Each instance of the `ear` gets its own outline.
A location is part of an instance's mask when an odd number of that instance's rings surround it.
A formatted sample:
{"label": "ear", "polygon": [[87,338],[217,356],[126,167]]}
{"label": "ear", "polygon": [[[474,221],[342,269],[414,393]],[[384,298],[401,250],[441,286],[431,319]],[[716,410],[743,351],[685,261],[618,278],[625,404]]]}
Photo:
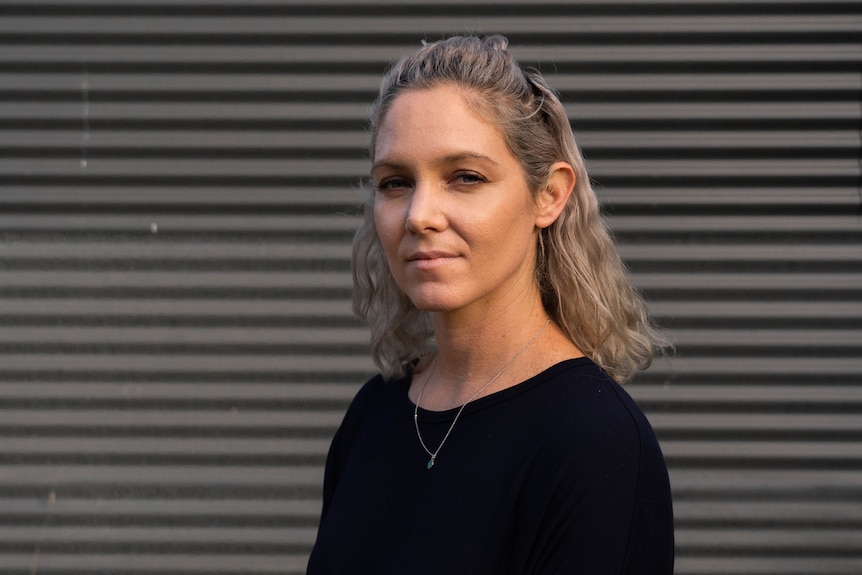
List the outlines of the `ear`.
{"label": "ear", "polygon": [[540,192],[536,199],[537,207],[535,225],[539,228],[545,228],[551,225],[561,214],[574,188],[576,181],[576,176],[574,170],[570,164],[560,161],[552,165],[546,188]]}

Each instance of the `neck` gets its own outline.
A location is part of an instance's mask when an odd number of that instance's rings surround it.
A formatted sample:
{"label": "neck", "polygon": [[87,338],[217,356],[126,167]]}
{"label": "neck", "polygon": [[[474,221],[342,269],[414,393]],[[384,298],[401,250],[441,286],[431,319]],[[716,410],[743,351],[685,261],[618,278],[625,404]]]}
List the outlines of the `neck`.
{"label": "neck", "polygon": [[423,398],[423,407],[430,409],[448,409],[462,404],[490,381],[505,367],[505,371],[484,390],[480,396],[502,389],[520,381],[524,373],[523,367],[531,365],[528,357],[545,331],[549,320],[540,303],[513,313],[485,313],[478,317],[466,317],[462,314],[436,314],[435,319],[435,331],[438,351],[432,373],[426,373],[420,380],[431,379]]}

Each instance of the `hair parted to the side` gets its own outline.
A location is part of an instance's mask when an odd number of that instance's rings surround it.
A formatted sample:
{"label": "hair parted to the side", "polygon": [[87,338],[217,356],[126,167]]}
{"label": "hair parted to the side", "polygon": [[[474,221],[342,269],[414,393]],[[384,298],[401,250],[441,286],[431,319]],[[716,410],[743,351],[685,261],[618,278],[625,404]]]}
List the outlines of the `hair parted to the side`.
{"label": "hair parted to the side", "polygon": [[[428,44],[394,64],[384,77],[371,114],[371,160],[374,160],[377,131],[393,102],[402,92],[451,85],[461,88],[467,104],[486,121],[498,127],[511,152],[519,160],[533,196],[545,189],[552,165],[560,160],[571,164],[577,177],[575,188],[563,212],[552,225],[540,231],[535,274],[546,312],[580,349],[618,381],[627,381],[638,369],[646,369],[663,342],[650,323],[643,300],[631,283],[614,243],[600,215],[599,206],[562,103],[538,72],[523,70],[507,50],[508,40],[496,34],[487,38],[455,37]],[[376,232],[373,215],[374,190],[370,190],[364,206],[364,220],[355,237],[353,248],[354,312],[370,324],[372,357],[387,379],[404,375],[407,364],[427,351],[434,332],[430,314],[418,310],[395,283]]]}

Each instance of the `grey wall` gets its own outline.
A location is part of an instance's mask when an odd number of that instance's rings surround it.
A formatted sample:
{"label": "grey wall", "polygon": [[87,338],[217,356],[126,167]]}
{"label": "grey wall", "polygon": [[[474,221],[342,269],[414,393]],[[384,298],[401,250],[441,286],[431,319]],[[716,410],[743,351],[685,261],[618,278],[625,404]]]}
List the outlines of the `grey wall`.
{"label": "grey wall", "polygon": [[860,92],[862,88],[862,4],[855,2],[597,1],[593,2],[317,1],[24,0],[0,2],[0,570],[4,573],[301,573],[315,533],[325,449],[353,392],[375,370],[367,357],[366,332],[350,313],[349,255],[358,182],[365,175],[366,111],[387,63],[427,39],[464,31],[505,32],[522,62],[539,67],[563,95],[606,211],[636,282],[679,347],[673,361],[662,360],[628,387],[657,428],[671,471],[677,517],[678,575],[862,573],[862,224],[860,218]]}

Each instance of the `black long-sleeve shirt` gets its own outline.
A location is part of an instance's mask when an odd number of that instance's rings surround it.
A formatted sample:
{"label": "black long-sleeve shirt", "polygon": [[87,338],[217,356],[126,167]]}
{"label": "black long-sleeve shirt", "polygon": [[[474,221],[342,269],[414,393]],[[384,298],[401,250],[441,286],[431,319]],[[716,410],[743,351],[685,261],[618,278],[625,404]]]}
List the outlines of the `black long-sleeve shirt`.
{"label": "black long-sleeve shirt", "polygon": [[[375,376],[356,395],[332,444],[326,465],[323,513],[316,543],[308,565],[308,575],[341,574],[448,574],[491,574],[670,575],[673,569],[673,518],[668,476],[659,445],[647,420],[630,396],[588,358],[566,360],[526,381],[468,404],[430,470],[427,466],[429,456],[420,445],[413,423],[414,404],[408,399],[409,378],[388,382]],[[436,412],[419,409],[419,422],[425,444],[435,451],[458,410]]]}

